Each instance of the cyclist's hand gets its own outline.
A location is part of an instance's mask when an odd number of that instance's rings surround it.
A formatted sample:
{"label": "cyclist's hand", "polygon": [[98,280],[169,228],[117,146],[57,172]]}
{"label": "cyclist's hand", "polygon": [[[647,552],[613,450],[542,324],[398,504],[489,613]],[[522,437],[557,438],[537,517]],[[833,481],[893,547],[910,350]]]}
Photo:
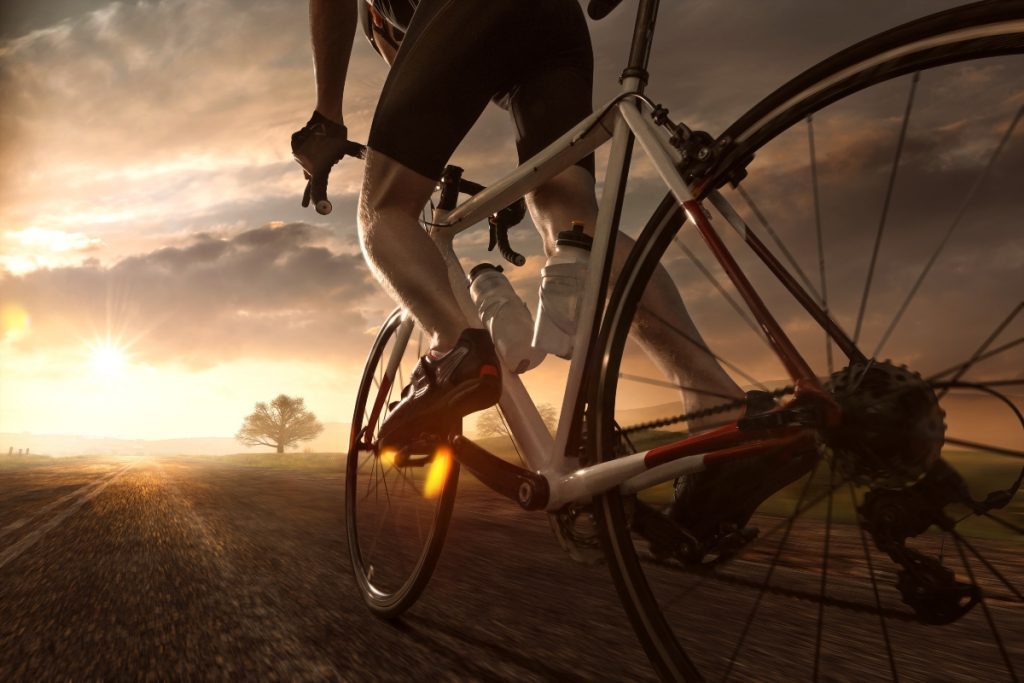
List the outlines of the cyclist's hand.
{"label": "cyclist's hand", "polygon": [[347,128],[342,124],[335,123],[315,111],[309,122],[291,136],[291,145],[294,158],[302,167],[307,181],[302,201],[302,207],[308,206],[312,199],[317,213],[325,215],[331,212],[332,206],[327,197],[328,178],[332,167],[346,155],[363,157],[363,146],[347,140]]}

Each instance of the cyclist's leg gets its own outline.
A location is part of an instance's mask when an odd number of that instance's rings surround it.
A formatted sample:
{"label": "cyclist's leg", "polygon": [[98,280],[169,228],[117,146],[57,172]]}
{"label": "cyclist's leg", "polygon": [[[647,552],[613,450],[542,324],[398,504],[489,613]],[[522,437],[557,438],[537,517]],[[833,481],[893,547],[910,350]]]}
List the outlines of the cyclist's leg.
{"label": "cyclist's leg", "polygon": [[359,230],[366,261],[377,279],[400,305],[413,312],[424,328],[433,335],[431,348],[446,350],[452,346],[466,323],[450,287],[446,265],[430,238],[419,224],[418,217],[432,192],[436,182],[371,147],[367,153],[364,178],[359,207]]}
{"label": "cyclist's leg", "polygon": [[[434,338],[434,348],[442,351],[452,346],[465,324],[452,292],[443,260],[417,221],[447,160],[498,89],[515,58],[511,37],[504,36],[505,17],[517,4],[509,2],[480,4],[467,1],[421,0],[381,94],[369,136],[367,161],[359,213],[363,248],[374,274],[401,305],[412,311]],[[471,24],[477,33],[470,41],[462,33]]]}
{"label": "cyclist's leg", "polygon": [[[538,40],[549,40],[545,62],[523,78],[508,94],[507,102],[518,132],[517,143],[520,159],[525,160],[542,149],[591,112],[593,59],[589,36],[577,2],[551,2]],[[742,397],[742,392],[712,356],[701,350],[704,344],[667,272],[660,266],[652,285],[645,293],[634,329],[637,340],[657,364],[682,387],[701,387],[706,393],[683,391],[686,410],[691,411],[721,404],[723,397]],[[526,198],[534,222],[541,234],[547,252],[551,252],[557,232],[567,229],[572,220],[582,220],[587,231],[592,234],[597,211],[595,195],[593,157],[590,156],[540,186]],[[621,234],[616,238],[613,283],[633,246],[633,240]],[[690,428],[700,428],[703,424],[693,423]]]}
{"label": "cyclist's leg", "polygon": [[[641,346],[667,377],[671,377],[682,387],[701,387],[701,392],[683,391],[685,409],[689,412],[718,405],[729,398],[740,398],[744,394],[713,357],[701,348],[708,348],[691,318],[678,291],[664,267],[659,265],[643,295],[632,330]],[[593,175],[577,165],[557,176],[527,197],[528,206],[548,252],[553,248],[556,233],[567,228],[571,220],[582,220],[588,232],[592,232],[596,213]],[[612,286],[635,243],[629,236],[620,233],[616,238],[612,275]],[[691,422],[690,429],[699,429],[709,422],[705,420]],[[716,415],[713,419],[720,422],[727,415]]]}

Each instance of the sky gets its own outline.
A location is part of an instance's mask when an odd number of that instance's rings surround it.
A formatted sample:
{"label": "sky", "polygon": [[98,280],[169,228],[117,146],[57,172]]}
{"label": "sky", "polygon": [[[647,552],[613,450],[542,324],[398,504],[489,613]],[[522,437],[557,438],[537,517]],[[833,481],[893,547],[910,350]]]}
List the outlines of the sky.
{"label": "sky", "polygon": [[[392,306],[364,267],[356,235],[354,208],[362,176],[358,162],[346,161],[333,171],[330,188],[335,210],[328,218],[298,206],[304,181],[288,150],[289,135],[309,118],[314,92],[305,4],[266,0],[51,1],[46,3],[11,1],[0,7],[0,420],[0,431],[151,439],[233,435],[255,402],[286,393],[299,396],[324,421],[348,422],[362,363],[378,325]],[[690,0],[664,3],[652,58],[652,93],[681,120],[716,133],[786,79],[848,44],[896,24],[957,3],[938,1]],[[971,326],[948,330],[960,349],[984,337],[1024,290],[1024,254],[1010,177],[1024,169],[1021,131],[1016,131],[982,206],[994,228],[972,234],[935,278],[971,280],[969,295],[945,288],[921,296],[934,306],[910,309],[906,335],[893,337],[892,347],[910,359],[936,340],[923,322],[944,304],[973,315]],[[864,214],[842,210],[827,229],[836,267],[828,277],[838,305],[854,306],[864,263],[847,257],[849,236],[874,227],[892,148],[885,145],[898,129],[907,86],[904,80],[817,124],[823,209],[840,197],[864,209]],[[947,116],[932,123],[925,117],[908,144],[908,163],[959,188],[969,184],[1023,98],[1021,60],[948,73],[948,79],[928,82],[931,109]],[[678,257],[679,276],[689,282],[693,314],[724,357],[743,359],[761,377],[781,377],[781,371],[693,269]],[[452,158],[473,180],[489,183],[515,167],[512,128],[504,111],[489,110]],[[806,224],[814,208],[787,190],[804,181],[802,129],[759,157],[765,213],[798,212]],[[346,89],[345,111],[351,138],[364,141],[387,67],[358,36]],[[591,25],[596,58],[596,103],[613,95],[627,50],[634,3],[628,1],[608,19]],[[895,257],[918,242],[918,230],[956,213],[956,192],[908,182],[892,213],[915,226],[891,239]],[[624,216],[626,231],[636,233],[661,192],[650,167],[638,160]],[[534,310],[542,250],[533,230],[522,226],[512,235],[529,262],[509,276]],[[543,400],[553,402],[563,364],[552,359],[525,379]],[[979,85],[990,101],[973,103],[980,120],[965,124],[963,102],[947,105],[963,84]],[[468,264],[481,260],[486,236],[478,231],[459,239]],[[909,267],[880,274],[878,301],[885,303],[889,285],[914,279]],[[808,273],[817,268],[810,240],[795,248]],[[781,315],[797,337],[812,334],[790,308]],[[1019,355],[992,371],[1024,367]]]}

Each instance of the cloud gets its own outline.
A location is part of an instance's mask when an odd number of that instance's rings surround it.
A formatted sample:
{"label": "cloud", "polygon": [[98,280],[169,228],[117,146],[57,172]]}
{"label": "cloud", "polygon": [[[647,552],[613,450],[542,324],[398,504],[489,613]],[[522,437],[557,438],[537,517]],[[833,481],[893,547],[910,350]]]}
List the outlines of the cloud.
{"label": "cloud", "polygon": [[[368,278],[354,241],[354,198],[362,174],[358,163],[342,164],[332,178],[335,232],[303,222],[318,217],[297,207],[302,183],[287,150],[288,134],[307,117],[314,97],[306,10],[301,5],[265,0],[79,3],[59,21],[23,24],[31,30],[0,45],[0,230],[80,236],[93,250],[60,252],[43,272],[3,276],[3,296],[33,301],[31,344],[69,344],[90,328],[105,329],[108,319],[143,336],[137,347],[155,362],[213,363],[225,354],[327,354],[378,321],[375,313],[389,306]],[[794,74],[866,35],[956,3],[952,1],[834,3],[693,1],[663,4],[651,62],[651,95],[671,108],[673,118],[716,132]],[[840,259],[828,277],[836,290],[863,277],[863,260],[842,257],[849,241],[876,226],[905,91],[902,81],[857,102],[842,117],[817,119],[827,248]],[[908,173],[900,176],[891,224],[910,227],[886,233],[894,259],[879,280],[881,289],[911,272],[899,262],[926,229],[933,234],[956,207],[956,190],[935,191],[937,177],[963,188],[994,135],[976,128],[922,126],[915,120],[907,150]],[[799,128],[759,155],[751,174],[751,189],[771,219],[798,217],[779,226],[788,240],[812,230],[803,130]],[[515,163],[508,114],[491,109],[454,158],[473,179],[488,183]],[[1008,71],[982,64],[947,82],[923,79],[920,112],[937,112],[959,122],[964,104],[952,102],[966,83],[1000,98],[1020,93]],[[346,114],[353,138],[364,139],[386,68],[358,36],[347,86]],[[607,20],[591,24],[597,61],[598,104],[613,96],[628,49],[632,17],[626,3]],[[1007,241],[1014,226],[998,220],[989,232],[964,225],[951,260],[965,273],[994,252],[999,274],[1020,267],[1020,242]],[[648,171],[631,186],[623,216],[624,229],[635,234],[663,191]],[[973,218],[1004,216],[1014,174],[1002,173]],[[523,227],[512,235],[534,271],[539,263],[539,242]],[[794,241],[805,270],[815,271],[814,241],[803,236]],[[477,233],[462,239],[473,259],[486,259]],[[1007,151],[1006,168],[1021,168],[1019,137]],[[693,299],[715,299],[711,286],[693,281]],[[534,298],[536,284],[515,273],[526,299]],[[919,160],[937,150],[941,163],[932,169]],[[272,222],[284,225],[242,232],[238,227]],[[835,211],[844,202],[859,209]]]}
{"label": "cloud", "polygon": [[[50,229],[75,229],[99,236],[127,225],[158,231],[161,221],[179,225],[217,212],[237,211],[270,197],[299,196],[302,186],[288,147],[288,135],[306,119],[314,99],[306,8],[279,2],[194,2],[163,0],[134,3],[115,2],[0,44],[0,94],[6,102],[0,116],[0,212],[5,228],[34,225]],[[385,68],[378,58],[359,44],[353,58],[354,76],[347,90],[353,135],[364,135]],[[332,185],[337,193],[355,194],[362,170],[352,163],[339,169]]]}
{"label": "cloud", "polygon": [[153,364],[176,363],[198,368],[250,357],[330,360],[364,353],[366,344],[365,330],[377,324],[391,306],[368,273],[360,254],[337,253],[319,243],[330,237],[325,230],[304,223],[257,227],[226,238],[198,233],[184,246],[165,248],[123,260],[108,268],[96,264],[39,270],[19,276],[7,274],[0,279],[0,306],[19,306],[31,317],[31,333],[16,341],[21,348],[39,352],[82,344],[83,340],[108,335],[129,347],[135,359]]}

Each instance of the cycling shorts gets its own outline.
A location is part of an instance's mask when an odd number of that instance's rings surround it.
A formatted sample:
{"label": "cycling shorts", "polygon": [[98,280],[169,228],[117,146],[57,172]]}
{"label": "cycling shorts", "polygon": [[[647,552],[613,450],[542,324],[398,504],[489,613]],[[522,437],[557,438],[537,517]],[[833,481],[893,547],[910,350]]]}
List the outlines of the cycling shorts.
{"label": "cycling shorts", "polygon": [[[532,157],[592,112],[593,54],[588,28],[578,0],[420,0],[383,89],[371,127],[368,145],[428,178],[439,178],[447,161],[491,100],[510,111],[517,133],[517,149],[520,162]],[[578,163],[594,174],[593,154]]]}

